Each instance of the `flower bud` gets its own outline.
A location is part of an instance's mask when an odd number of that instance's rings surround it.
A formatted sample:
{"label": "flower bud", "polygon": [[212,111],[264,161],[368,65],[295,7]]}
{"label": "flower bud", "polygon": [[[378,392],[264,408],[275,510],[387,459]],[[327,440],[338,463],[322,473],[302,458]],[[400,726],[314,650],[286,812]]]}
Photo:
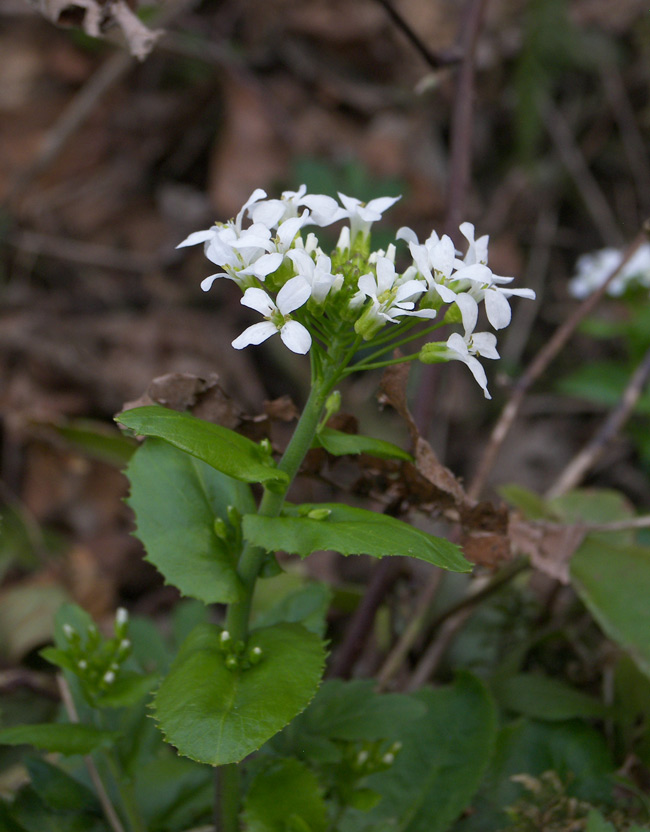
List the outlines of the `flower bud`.
{"label": "flower bud", "polygon": [[324,520],[328,518],[331,514],[331,510],[324,508],[319,508],[317,509],[313,509],[308,512],[307,515],[308,518],[316,520]]}

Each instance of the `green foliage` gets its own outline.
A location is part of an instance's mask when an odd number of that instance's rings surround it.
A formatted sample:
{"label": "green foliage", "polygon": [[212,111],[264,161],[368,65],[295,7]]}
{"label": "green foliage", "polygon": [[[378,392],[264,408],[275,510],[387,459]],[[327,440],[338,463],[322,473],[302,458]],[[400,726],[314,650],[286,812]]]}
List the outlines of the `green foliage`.
{"label": "green foliage", "polygon": [[89,420],[75,420],[63,425],[52,425],[55,431],[83,454],[122,468],[129,461],[137,446],[134,440],[120,434],[114,426]]}
{"label": "green foliage", "polygon": [[462,572],[471,571],[471,565],[464,559],[458,546],[444,539],[435,537],[390,516],[340,504],[332,503],[285,507],[282,517],[272,518],[249,514],[243,518],[244,537],[256,546],[280,549],[305,557],[317,550],[333,550],[345,555],[364,554],[376,557],[399,555],[414,557],[447,569]]}
{"label": "green foliage", "polygon": [[259,628],[282,622],[295,623],[300,623],[309,631],[323,637],[326,629],[326,617],[332,598],[332,592],[326,584],[310,582],[287,594],[270,608],[255,618],[255,626]]}
{"label": "green foliage", "polygon": [[253,631],[246,645],[233,645],[234,654],[224,650],[223,631],[210,625],[199,625],[187,638],[154,699],[154,713],[167,741],[175,745],[180,753],[198,761],[215,765],[237,762],[258,748],[305,708],[314,695],[320,681],[325,659],[325,650],[320,638],[299,625],[284,623]]}
{"label": "green foliage", "polygon": [[[248,487],[162,440],[148,439],[134,456],[126,471],[132,487],[128,502],[135,514],[138,536],[145,545],[148,560],[155,565],[168,582],[178,587],[181,593],[208,603],[238,601],[241,593],[241,585],[235,569],[236,564],[234,551],[238,530],[226,521],[229,506],[236,506],[241,512],[254,510],[254,504]],[[215,528],[215,518],[221,518],[225,531]]]}
{"label": "green foliage", "polygon": [[56,752],[67,755],[87,754],[98,748],[112,745],[117,737],[115,732],[98,729],[92,726],[80,724],[62,724],[46,723],[44,724],[21,725],[0,729],[0,744],[15,745],[31,745],[36,748],[51,752]]}
{"label": "green foliage", "polygon": [[615,545],[590,535],[573,557],[571,564],[572,581],[581,598],[607,635],[624,648],[646,675],[650,675],[650,565],[650,547]]}
{"label": "green foliage", "polygon": [[468,805],[479,786],[490,759],[496,733],[496,717],[494,705],[485,687],[476,677],[463,672],[453,685],[435,690],[423,690],[414,697],[427,708],[426,715],[405,725],[402,735],[402,748],[390,770],[369,777],[367,784],[383,798],[376,807],[363,816],[354,810],[347,813],[340,832],[365,829],[393,828],[406,832],[445,832]]}
{"label": "green foliage", "polygon": [[326,427],[322,427],[317,433],[315,439],[315,444],[320,445],[331,455],[338,456],[364,453],[381,458],[390,459],[397,459],[413,462],[412,456],[401,448],[389,442],[355,434],[349,434]]}
{"label": "green foliage", "polygon": [[222,426],[198,419],[188,414],[158,406],[146,406],[123,412],[116,420],[140,435],[157,437],[204,462],[226,475],[242,482],[288,483],[287,475],[276,468],[269,453],[265,449],[243,436]]}
{"label": "green foliage", "polygon": [[258,770],[246,796],[244,817],[247,832],[325,832],[327,827],[326,808],[319,782],[315,775],[302,763],[294,759],[268,759]]}
{"label": "green foliage", "polygon": [[560,721],[578,717],[603,718],[607,713],[607,708],[596,699],[577,690],[573,687],[559,680],[538,674],[515,674],[499,681],[493,685],[493,690],[500,705],[511,712],[542,720]]}

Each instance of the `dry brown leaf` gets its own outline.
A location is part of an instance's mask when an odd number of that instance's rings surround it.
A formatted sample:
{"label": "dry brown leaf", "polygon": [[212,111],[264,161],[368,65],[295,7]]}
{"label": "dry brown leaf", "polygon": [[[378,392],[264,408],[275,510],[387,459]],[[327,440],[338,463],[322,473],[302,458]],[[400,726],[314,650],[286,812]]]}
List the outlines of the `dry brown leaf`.
{"label": "dry brown leaf", "polygon": [[113,25],[117,25],[122,31],[130,52],[140,60],[144,60],[150,52],[157,40],[162,35],[162,30],[150,30],[141,22],[133,10],[135,5],[134,0],[28,0],[43,16],[57,25],[64,26],[80,27],[89,35],[96,38],[102,37],[103,33]]}
{"label": "dry brown leaf", "polygon": [[584,527],[576,525],[561,525],[540,521],[526,521],[514,513],[510,519],[508,532],[513,551],[529,555],[533,567],[564,584],[570,583],[569,564],[571,557],[583,541],[586,531]]}

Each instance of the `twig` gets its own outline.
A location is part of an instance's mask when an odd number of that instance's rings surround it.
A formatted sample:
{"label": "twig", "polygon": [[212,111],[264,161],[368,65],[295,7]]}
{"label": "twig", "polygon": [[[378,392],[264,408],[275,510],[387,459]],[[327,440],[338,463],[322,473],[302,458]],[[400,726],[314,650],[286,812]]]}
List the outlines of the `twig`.
{"label": "twig", "polygon": [[458,227],[462,221],[471,166],[472,153],[475,55],[477,41],[487,4],[487,0],[467,0],[460,26],[462,58],[458,78],[451,121],[451,148],[449,182],[447,197],[445,228],[450,237],[457,242]]}
{"label": "twig", "polygon": [[564,469],[556,481],[548,490],[546,494],[546,498],[553,498],[565,493],[578,485],[587,473],[597,462],[601,457],[607,445],[620,430],[631,414],[650,376],[650,350],[649,348],[631,378],[618,404],[611,412],[589,442],[585,446]]}
{"label": "twig", "polygon": [[431,677],[451,642],[464,623],[472,614],[479,602],[488,597],[529,567],[528,559],[522,558],[509,562],[493,576],[477,578],[466,595],[435,618],[431,625],[432,630],[440,627],[440,631],[424,653],[413,673],[407,686],[408,691],[414,690],[420,687]]}
{"label": "twig", "polygon": [[605,294],[609,286],[647,238],[648,228],[646,222],[644,229],[626,249],[621,262],[611,273],[603,284],[579,306],[575,309],[573,313],[555,332],[538,353],[525,372],[514,385],[510,399],[504,408],[493,430],[488,444],[475,475],[467,491],[469,499],[478,499],[496,460],[498,454],[520,409],[528,389],[541,375],[564,346],[584,318],[590,314]]}
{"label": "twig", "polygon": [[645,212],[650,209],[650,170],[645,143],[616,61],[598,62],[599,70],[604,90],[618,126],[624,150],[628,160],[632,180],[634,184],[641,209]]}
{"label": "twig", "polygon": [[376,0],[385,10],[395,25],[401,30],[417,51],[429,65],[432,69],[436,70],[459,61],[460,57],[458,53],[454,51],[434,53],[427,46],[407,22],[388,0]]}
{"label": "twig", "polygon": [[[98,770],[94,761],[90,755],[85,755],[84,760],[106,818],[113,832],[126,832],[105,788]],[[76,724],[80,722],[68,684],[62,674],[57,674],[57,680],[63,703],[70,722]]]}
{"label": "twig", "polygon": [[608,245],[618,247],[622,246],[623,240],[614,215],[610,208],[609,204],[595,178],[591,172],[583,155],[572,134],[568,124],[560,110],[548,98],[542,106],[542,112],[547,130],[567,171],[572,178],[582,198],[586,208],[590,214],[604,241]]}
{"label": "twig", "polygon": [[380,691],[386,688],[388,684],[404,661],[408,653],[422,633],[431,605],[439,587],[442,577],[442,570],[434,569],[419,596],[416,609],[402,635],[386,658],[377,676],[377,686]]}
{"label": "twig", "polygon": [[27,230],[17,230],[8,235],[6,243],[16,249],[38,255],[44,255],[56,259],[120,271],[143,273],[150,271],[160,264],[160,259],[155,255],[125,252],[106,246],[44,234]]}
{"label": "twig", "polygon": [[402,572],[403,567],[399,559],[385,558],[375,566],[371,579],[360,603],[347,629],[346,636],[341,646],[337,652],[330,666],[330,676],[342,678],[349,678],[356,660],[362,651],[376,615],[377,611],[388,591]]}

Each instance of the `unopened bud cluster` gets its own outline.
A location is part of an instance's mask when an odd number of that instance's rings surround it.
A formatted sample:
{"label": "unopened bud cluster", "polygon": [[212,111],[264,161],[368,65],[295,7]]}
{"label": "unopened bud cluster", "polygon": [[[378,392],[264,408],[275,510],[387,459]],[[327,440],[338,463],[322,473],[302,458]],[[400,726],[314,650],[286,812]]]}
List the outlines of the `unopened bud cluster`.
{"label": "unopened bud cluster", "polygon": [[123,664],[128,658],[133,648],[128,637],[128,613],[123,607],[117,610],[114,626],[114,636],[109,638],[103,637],[94,623],[89,624],[87,628],[80,633],[67,623],[62,627],[66,643],[64,651],[69,661],[65,665],[78,677],[87,700],[93,702],[110,688],[116,680]]}
{"label": "unopened bud cluster", "polygon": [[225,629],[221,631],[219,639],[219,649],[224,655],[224,663],[227,668],[232,671],[237,671],[246,670],[258,664],[263,659],[263,650],[258,646],[249,647],[243,640],[233,640],[229,631]]}
{"label": "unopened bud cluster", "polygon": [[402,746],[398,740],[387,746],[385,741],[381,740],[372,742],[368,741],[364,742],[360,748],[349,747],[347,757],[351,767],[358,778],[386,770],[392,766]]}
{"label": "unopened bud cluster", "polygon": [[[255,190],[234,219],[191,234],[178,247],[203,244],[206,257],[221,269],[203,280],[200,286],[207,292],[217,278],[226,278],[237,284],[243,293],[242,304],[262,314],[263,320],[250,326],[232,342],[236,349],[258,344],[278,333],[284,344],[295,353],[305,354],[311,350],[327,352],[333,341],[351,336],[352,355],[357,342],[370,346],[376,342],[389,349],[385,328],[392,327],[399,344],[405,343],[404,334],[420,321],[428,333],[444,324],[461,323],[463,332],[455,332],[445,341],[428,343],[418,356],[425,363],[458,360],[466,364],[488,398],[486,374],[477,358],[497,359],[496,337],[490,332],[475,332],[481,302],[488,321],[497,330],[507,327],[511,318],[509,297],[535,298],[533,290],[508,288],[513,278],[498,276],[488,266],[488,236],[476,238],[473,224],[461,223],[460,231],[468,243],[465,252],[457,251],[450,237],[433,232],[422,244],[411,228],[399,228],[395,241],[384,250],[371,251],[370,228],[400,197],[381,197],[367,202],[339,193],[339,200],[323,194],[309,194],[304,184],[296,191],[285,191],[279,199],[267,199],[264,190]],[[335,250],[325,252],[312,228],[321,228],[344,221]],[[404,268],[396,266],[398,256],[406,260]],[[408,249],[400,255],[397,248],[400,243]]]}

